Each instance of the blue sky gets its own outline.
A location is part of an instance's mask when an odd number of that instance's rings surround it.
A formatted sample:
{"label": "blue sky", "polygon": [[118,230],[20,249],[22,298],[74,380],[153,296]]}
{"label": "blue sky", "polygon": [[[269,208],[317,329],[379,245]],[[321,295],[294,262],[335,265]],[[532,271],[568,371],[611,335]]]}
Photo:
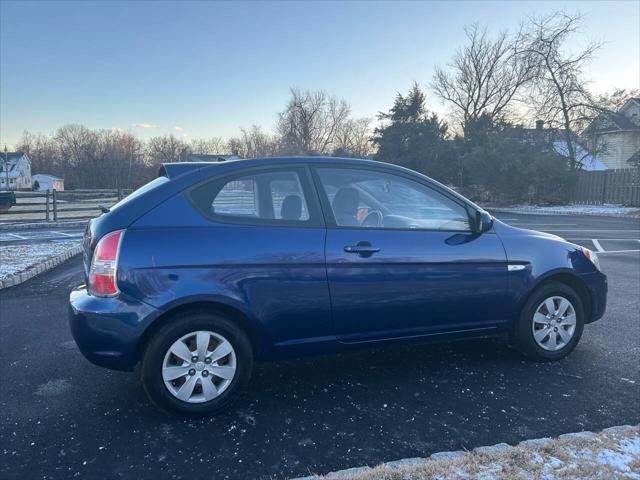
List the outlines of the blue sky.
{"label": "blue sky", "polygon": [[[81,123],[93,128],[123,128],[145,137],[170,132],[188,137],[237,135],[239,127],[257,124],[269,130],[287,101],[289,88],[322,89],[348,99],[356,116],[372,116],[389,108],[396,91],[406,91],[414,80],[427,87],[435,65],[445,64],[464,41],[462,27],[476,21],[494,30],[514,29],[526,14],[548,12],[562,8],[587,14],[583,36],[576,41],[576,46],[590,38],[607,42],[588,72],[596,91],[605,91],[615,86],[633,88],[640,83],[640,2],[340,2],[123,2],[0,1],[0,143],[15,144],[24,129],[47,134],[67,123]],[[445,107],[429,92],[430,108],[445,113]]]}

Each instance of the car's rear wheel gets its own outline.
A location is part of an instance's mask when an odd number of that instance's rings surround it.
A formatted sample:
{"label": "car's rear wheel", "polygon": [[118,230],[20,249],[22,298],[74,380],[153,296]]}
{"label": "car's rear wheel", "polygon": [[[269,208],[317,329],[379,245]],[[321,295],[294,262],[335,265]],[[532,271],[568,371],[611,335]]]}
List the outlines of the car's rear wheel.
{"label": "car's rear wheel", "polygon": [[230,406],[250,378],[253,362],[251,345],[243,330],[226,318],[205,313],[197,313],[174,318],[155,333],[147,345],[141,365],[141,377],[145,390],[153,402],[160,407],[171,412],[189,415],[200,415],[217,413]]}
{"label": "car's rear wheel", "polygon": [[561,359],[570,353],[577,345],[583,332],[584,322],[584,308],[580,297],[570,286],[557,282],[550,282],[543,285],[532,294],[525,305],[515,329],[515,343],[519,350],[528,356],[537,360],[549,361]]}

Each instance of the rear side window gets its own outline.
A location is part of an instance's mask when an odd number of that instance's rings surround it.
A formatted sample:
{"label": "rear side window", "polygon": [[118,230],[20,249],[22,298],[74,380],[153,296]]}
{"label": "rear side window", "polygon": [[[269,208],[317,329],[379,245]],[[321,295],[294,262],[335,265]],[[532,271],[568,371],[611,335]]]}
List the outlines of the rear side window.
{"label": "rear side window", "polygon": [[246,179],[233,180],[226,183],[213,199],[211,206],[211,211],[220,215],[243,216],[258,216],[257,186],[254,178],[244,178]]}
{"label": "rear side window", "polygon": [[214,180],[191,191],[191,199],[200,212],[210,218],[228,222],[263,224],[267,223],[278,224],[301,224],[312,220],[309,207],[309,202],[300,172],[296,170],[275,170],[241,174]]}

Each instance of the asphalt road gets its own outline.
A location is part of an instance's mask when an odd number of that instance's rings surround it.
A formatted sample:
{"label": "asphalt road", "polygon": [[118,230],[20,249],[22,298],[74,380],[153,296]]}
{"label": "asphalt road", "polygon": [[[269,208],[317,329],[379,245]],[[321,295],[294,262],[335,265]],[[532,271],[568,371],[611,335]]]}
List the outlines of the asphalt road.
{"label": "asphalt road", "polygon": [[1,425],[0,478],[282,478],[420,456],[443,450],[471,449],[475,446],[520,440],[640,422],[640,257],[639,248],[640,220],[608,218],[501,215],[515,224],[550,231],[594,247],[592,239],[600,239],[602,266],[610,281],[609,309],[602,320],[586,327],[581,343],[572,355],[557,363],[539,364],[524,360],[498,340],[469,341],[455,344],[388,348],[348,354],[331,355],[257,365],[250,389],[232,411],[216,417],[196,420],[177,419],[156,411],[146,398],[135,375],[104,370],[89,364],[77,350],[68,330],[66,316],[68,290],[81,281],[79,257],[25,284],[0,292]]}

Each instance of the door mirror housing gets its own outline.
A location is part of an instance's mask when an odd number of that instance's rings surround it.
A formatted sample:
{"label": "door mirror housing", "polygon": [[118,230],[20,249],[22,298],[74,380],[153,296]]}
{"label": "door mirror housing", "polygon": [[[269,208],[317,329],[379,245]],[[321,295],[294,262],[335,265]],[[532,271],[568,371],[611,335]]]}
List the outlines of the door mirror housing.
{"label": "door mirror housing", "polygon": [[475,232],[479,234],[484,233],[490,230],[492,226],[493,222],[493,217],[487,212],[483,210],[478,210],[480,211],[476,211],[475,226]]}

